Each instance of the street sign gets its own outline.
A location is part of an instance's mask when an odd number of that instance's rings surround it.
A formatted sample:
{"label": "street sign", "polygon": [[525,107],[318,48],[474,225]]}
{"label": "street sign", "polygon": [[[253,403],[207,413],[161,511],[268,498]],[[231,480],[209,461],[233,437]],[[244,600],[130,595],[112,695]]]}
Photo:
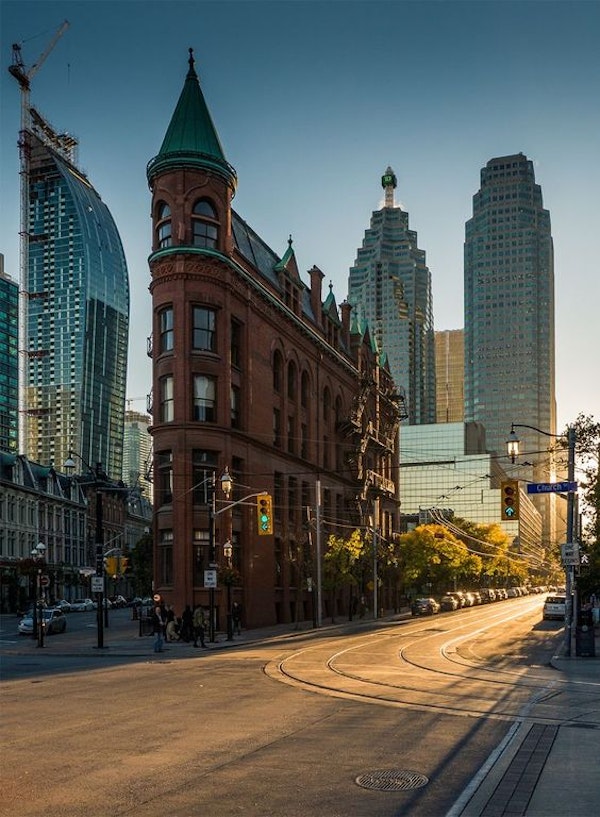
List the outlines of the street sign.
{"label": "street sign", "polygon": [[50,580],[49,576],[44,574],[40,576],[40,586],[44,588],[48,587],[50,584]]}
{"label": "street sign", "polygon": [[94,593],[104,593],[104,578],[101,576],[91,576],[91,591]]}
{"label": "street sign", "polygon": [[552,483],[533,483],[527,484],[527,493],[530,494],[558,493],[572,493],[577,491],[578,485],[577,481],[562,481],[564,482]]}
{"label": "street sign", "polygon": [[217,569],[206,569],[204,572],[204,586],[208,588],[217,588]]}
{"label": "street sign", "polygon": [[561,554],[563,565],[568,566],[580,565],[580,556],[578,543],[567,543],[562,545],[561,546]]}

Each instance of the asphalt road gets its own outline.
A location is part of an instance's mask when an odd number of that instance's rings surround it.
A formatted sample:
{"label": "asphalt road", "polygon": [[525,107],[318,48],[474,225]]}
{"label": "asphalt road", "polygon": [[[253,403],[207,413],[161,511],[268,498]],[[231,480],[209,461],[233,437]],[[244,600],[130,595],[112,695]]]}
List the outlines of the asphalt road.
{"label": "asphalt road", "polygon": [[[222,650],[192,651],[186,646],[161,655],[116,656],[100,662],[70,649],[68,658],[29,650],[20,655],[0,636],[0,652],[12,665],[1,686],[3,762],[1,815],[10,817],[103,817],[138,815],[145,817],[268,817],[444,817],[483,763],[503,739],[516,715],[552,722],[567,708],[589,705],[557,690],[549,661],[560,635],[560,625],[541,621],[542,597],[527,597],[471,610],[399,623],[362,623],[336,630],[304,633],[290,640],[272,639]],[[71,620],[65,637],[83,643],[94,637],[95,618]],[[129,611],[118,611],[111,626],[133,627]]]}

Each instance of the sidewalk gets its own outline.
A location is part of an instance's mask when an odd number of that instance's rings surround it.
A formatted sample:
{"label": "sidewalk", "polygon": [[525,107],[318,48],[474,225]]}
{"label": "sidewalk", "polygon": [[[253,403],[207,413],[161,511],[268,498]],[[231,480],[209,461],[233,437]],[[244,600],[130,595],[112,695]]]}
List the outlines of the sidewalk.
{"label": "sidewalk", "polygon": [[551,660],[551,665],[563,679],[578,684],[591,685],[595,692],[586,721],[577,721],[561,725],[537,723],[517,722],[512,726],[503,742],[484,764],[469,786],[445,817],[589,817],[600,814],[600,773],[598,769],[600,754],[600,627],[595,627],[595,657],[564,656],[564,647]]}

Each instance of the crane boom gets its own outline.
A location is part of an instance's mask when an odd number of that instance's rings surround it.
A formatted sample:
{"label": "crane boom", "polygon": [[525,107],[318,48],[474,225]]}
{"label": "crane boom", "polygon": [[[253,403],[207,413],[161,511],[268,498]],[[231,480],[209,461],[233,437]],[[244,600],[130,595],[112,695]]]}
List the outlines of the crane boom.
{"label": "crane boom", "polygon": [[13,55],[13,63],[8,69],[11,74],[19,83],[22,90],[27,91],[30,89],[30,82],[33,77],[41,67],[55,46],[57,42],[69,26],[69,21],[65,19],[44,51],[38,58],[38,60],[27,71],[22,58],[21,47],[21,43],[16,43],[12,45]]}

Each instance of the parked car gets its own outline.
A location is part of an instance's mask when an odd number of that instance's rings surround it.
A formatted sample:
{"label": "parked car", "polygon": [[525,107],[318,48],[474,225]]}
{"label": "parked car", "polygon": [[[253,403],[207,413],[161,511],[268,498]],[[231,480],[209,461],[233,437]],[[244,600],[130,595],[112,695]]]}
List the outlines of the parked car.
{"label": "parked car", "polygon": [[71,612],[86,612],[95,610],[94,603],[91,599],[87,598],[82,598],[74,600],[71,604]]}
{"label": "parked car", "polygon": [[[44,630],[46,635],[65,632],[66,628],[66,618],[62,611],[57,608],[46,608],[42,610],[42,615]],[[33,616],[27,615],[20,620],[18,627],[18,632],[23,635],[32,635],[34,631],[34,623]]]}
{"label": "parked car", "polygon": [[64,613],[71,612],[71,603],[64,599],[61,599],[56,602],[54,606],[59,609]]}
{"label": "parked car", "polygon": [[432,615],[438,613],[440,610],[440,606],[434,598],[416,598],[411,607],[412,615]]}
{"label": "parked car", "polygon": [[566,610],[566,595],[548,595],[545,600],[543,610],[543,620],[556,619],[564,619]]}
{"label": "parked car", "polygon": [[[113,605],[111,601],[105,596],[104,595],[102,605],[103,603],[103,609],[108,610],[108,609],[112,609]],[[93,605],[93,609],[96,610],[98,609],[98,605],[97,601],[93,601],[92,603]]]}
{"label": "parked car", "polygon": [[459,608],[459,604],[458,600],[455,596],[451,595],[446,595],[441,598],[440,605],[442,611],[453,611]]}

